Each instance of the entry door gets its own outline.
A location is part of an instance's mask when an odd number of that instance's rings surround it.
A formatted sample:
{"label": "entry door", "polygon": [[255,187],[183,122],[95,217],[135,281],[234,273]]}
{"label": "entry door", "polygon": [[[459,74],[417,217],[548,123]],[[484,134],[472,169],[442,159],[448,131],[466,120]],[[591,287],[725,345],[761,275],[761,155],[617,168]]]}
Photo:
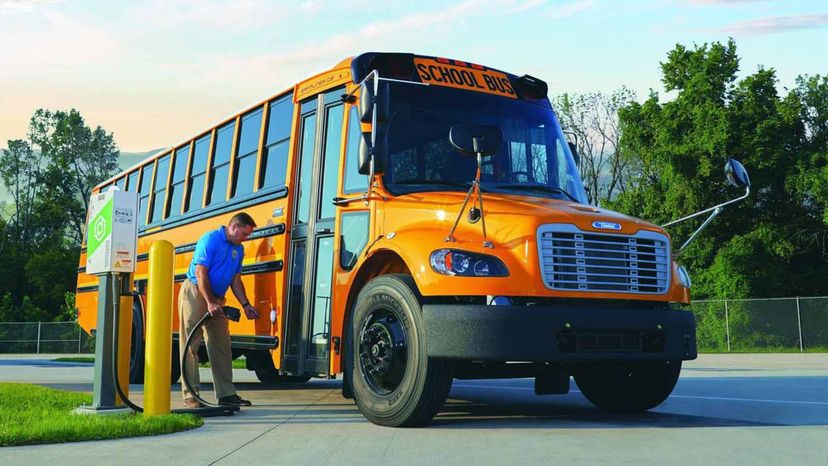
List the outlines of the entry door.
{"label": "entry door", "polygon": [[330,323],[334,257],[335,206],[332,201],[337,192],[344,109],[341,97],[345,90],[341,88],[302,102],[299,158],[293,186],[298,190],[295,200],[291,238],[290,286],[283,358],[285,370],[298,375],[328,375],[330,365]]}

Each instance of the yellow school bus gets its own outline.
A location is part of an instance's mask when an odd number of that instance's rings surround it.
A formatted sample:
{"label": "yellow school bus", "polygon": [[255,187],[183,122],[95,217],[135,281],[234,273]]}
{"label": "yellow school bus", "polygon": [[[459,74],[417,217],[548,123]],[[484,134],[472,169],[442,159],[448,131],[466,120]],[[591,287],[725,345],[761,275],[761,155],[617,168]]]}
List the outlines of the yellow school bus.
{"label": "yellow school bus", "polygon": [[[689,303],[689,275],[674,261],[669,234],[656,225],[588,204],[572,147],[564,137],[542,81],[459,60],[400,53],[367,53],[348,59],[156,155],[95,187],[96,192],[114,187],[139,193],[141,215],[134,287],[132,378],[140,382],[147,273],[147,252],[152,241],[164,239],[175,245],[175,294],[184,279],[197,239],[244,210],[259,224],[245,245],[242,279],[260,319],[230,324],[234,354],[246,356],[247,364],[263,382],[305,381],[312,377],[343,377],[343,391],[373,423],[391,426],[427,424],[444,404],[454,378],[534,377],[538,394],[567,393],[572,376],[585,396],[598,407],[614,411],[642,411],[660,404],[673,391],[683,360],[696,358],[694,316],[679,305]],[[96,323],[97,277],[85,274],[82,252],[77,287],[77,304],[82,328],[92,332]]]}

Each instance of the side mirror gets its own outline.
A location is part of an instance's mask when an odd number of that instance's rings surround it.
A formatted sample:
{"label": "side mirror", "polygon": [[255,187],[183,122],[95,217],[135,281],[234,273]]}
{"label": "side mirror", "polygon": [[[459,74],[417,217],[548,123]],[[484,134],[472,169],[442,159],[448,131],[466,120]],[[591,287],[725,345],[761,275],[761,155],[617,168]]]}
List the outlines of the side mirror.
{"label": "side mirror", "polygon": [[743,165],[738,161],[734,159],[728,159],[728,160],[725,166],[725,172],[728,182],[735,187],[746,188],[750,188],[750,182],[748,174]]}
{"label": "side mirror", "polygon": [[378,86],[378,93],[374,95],[374,82],[366,80],[360,86],[360,97],[359,104],[360,120],[364,123],[372,123],[373,119],[373,113],[376,112],[376,122],[387,122],[389,110],[388,86],[387,82],[380,82]]}
{"label": "side mirror", "polygon": [[358,172],[362,175],[370,175],[370,165],[371,155],[373,152],[374,158],[374,165],[375,173],[383,173],[385,170],[387,156],[386,135],[384,132],[376,132],[376,144],[372,149],[371,144],[371,132],[364,132],[360,141],[358,161]]}
{"label": "side mirror", "polygon": [[577,149],[577,145],[574,143],[570,141],[568,141],[568,146],[573,157],[575,164],[579,166],[580,164],[580,157]]}
{"label": "side mirror", "polygon": [[484,125],[470,125],[456,125],[451,127],[449,133],[449,141],[459,152],[465,155],[474,155],[479,154],[483,156],[490,156],[495,154],[499,149],[502,144],[503,138],[502,130],[498,126]]}

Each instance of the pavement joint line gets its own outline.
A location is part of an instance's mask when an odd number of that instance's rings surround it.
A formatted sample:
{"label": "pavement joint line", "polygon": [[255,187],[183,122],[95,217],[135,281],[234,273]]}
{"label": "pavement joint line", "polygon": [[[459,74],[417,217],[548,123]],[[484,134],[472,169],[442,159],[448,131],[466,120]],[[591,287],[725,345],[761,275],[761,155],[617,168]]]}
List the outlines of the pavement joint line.
{"label": "pavement joint line", "polygon": [[702,399],[703,400],[729,401],[753,402],[787,404],[796,404],[815,405],[828,406],[828,402],[812,401],[779,400],[755,399],[734,398],[726,397],[715,397],[697,396],[675,395],[671,395],[670,398]]}
{"label": "pavement joint line", "polygon": [[208,463],[208,466],[211,466],[228,457],[233,454],[267,434],[297,417],[299,415],[306,411],[311,407],[315,405],[335,391],[336,390],[330,390],[320,397],[300,410],[263,432],[240,445],[236,448],[230,451],[224,455]]}
{"label": "pavement joint line", "polygon": [[[727,401],[753,402],[762,403],[793,404],[818,405],[823,406],[828,406],[828,402],[814,401],[779,400],[757,399],[752,399],[725,397],[694,396],[684,395],[675,395],[671,394],[669,398],[699,399],[704,400]],[[492,388],[514,390],[534,390],[534,388],[524,387],[512,387],[493,385],[481,385],[459,384],[455,386],[473,388]],[[578,390],[570,390],[570,393],[582,393]]]}

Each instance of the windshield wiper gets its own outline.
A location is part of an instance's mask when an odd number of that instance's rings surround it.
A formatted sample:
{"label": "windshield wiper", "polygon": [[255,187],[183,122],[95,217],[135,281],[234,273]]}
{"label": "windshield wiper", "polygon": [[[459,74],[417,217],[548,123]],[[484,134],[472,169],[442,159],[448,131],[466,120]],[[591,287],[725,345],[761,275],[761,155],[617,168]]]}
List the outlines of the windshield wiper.
{"label": "windshield wiper", "polygon": [[576,203],[582,202],[563,189],[557,187],[540,184],[498,184],[493,186],[497,188],[527,191],[539,191],[555,193],[564,195]]}
{"label": "windshield wiper", "polygon": [[455,187],[460,187],[466,189],[471,186],[471,182],[461,183],[435,180],[419,179],[412,180],[407,180],[403,182],[396,182],[392,184],[399,185],[439,185]]}

